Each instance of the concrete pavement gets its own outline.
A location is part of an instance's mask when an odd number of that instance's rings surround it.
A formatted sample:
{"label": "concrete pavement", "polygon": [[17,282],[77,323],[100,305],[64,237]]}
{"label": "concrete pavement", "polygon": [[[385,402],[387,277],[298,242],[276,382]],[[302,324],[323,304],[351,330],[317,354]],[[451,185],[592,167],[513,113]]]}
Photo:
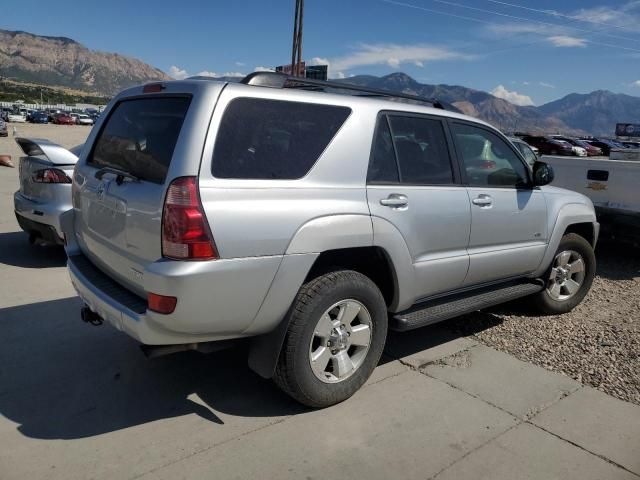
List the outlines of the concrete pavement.
{"label": "concrete pavement", "polygon": [[25,479],[235,478],[506,479],[522,478],[559,479],[640,479],[640,407],[610,397],[561,375],[531,365],[435,326],[403,334],[391,334],[383,361],[365,387],[348,402],[321,411],[306,410],[247,369],[243,348],[206,355],[187,353],[150,360],[145,360],[134,341],[109,327],[90,327],[79,322],[79,306],[65,272],[63,253],[52,249],[31,247],[13,219],[10,197],[17,184],[17,170],[1,169],[0,178],[0,270],[0,480]]}

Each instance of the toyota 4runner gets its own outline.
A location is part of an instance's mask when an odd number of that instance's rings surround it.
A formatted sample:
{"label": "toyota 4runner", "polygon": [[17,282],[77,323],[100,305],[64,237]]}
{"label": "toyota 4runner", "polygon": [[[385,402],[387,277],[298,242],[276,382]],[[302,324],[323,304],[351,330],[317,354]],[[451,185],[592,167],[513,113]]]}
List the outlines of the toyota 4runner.
{"label": "toyota 4runner", "polygon": [[105,320],[158,354],[189,349],[208,351],[235,339],[249,338],[249,367],[306,405],[322,408],[350,397],[369,377],[381,357],[388,329],[406,331],[521,297],[545,313],[558,314],[572,310],[588,293],[595,271],[594,249],[599,228],[591,201],[581,194],[548,186],[554,172],[543,162],[529,167],[517,149],[495,128],[433,100],[333,83],[293,78],[274,73],[256,73],[237,84],[198,79],[144,85],[126,90],[113,99],[89,136],[73,177],[73,209],[61,215],[71,279],[84,303],[82,318],[94,324]]}

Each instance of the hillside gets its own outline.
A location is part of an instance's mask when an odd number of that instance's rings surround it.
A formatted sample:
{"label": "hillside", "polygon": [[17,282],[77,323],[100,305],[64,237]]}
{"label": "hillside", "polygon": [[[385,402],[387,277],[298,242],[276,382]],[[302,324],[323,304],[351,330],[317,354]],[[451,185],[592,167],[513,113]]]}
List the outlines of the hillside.
{"label": "hillside", "polygon": [[489,122],[505,131],[526,130],[532,132],[561,133],[582,133],[573,125],[565,124],[562,120],[545,114],[534,107],[521,107],[482,91],[461,86],[421,84],[404,73],[397,72],[383,77],[365,76],[354,76],[342,81],[380,89],[404,92],[441,100],[452,104],[464,113]]}
{"label": "hillside", "polygon": [[640,98],[622,94],[617,94],[604,90],[599,90],[588,94],[571,94],[563,98],[538,107],[538,111],[544,115],[556,118],[573,127],[597,134],[604,134],[613,135],[616,123],[640,123]]}
{"label": "hillside", "polygon": [[40,36],[25,32],[0,30],[0,77],[43,85],[67,87],[80,90],[99,96],[110,96],[129,86],[155,80],[167,80],[171,79],[165,73],[139,60],[117,54],[94,51],[69,38]]}

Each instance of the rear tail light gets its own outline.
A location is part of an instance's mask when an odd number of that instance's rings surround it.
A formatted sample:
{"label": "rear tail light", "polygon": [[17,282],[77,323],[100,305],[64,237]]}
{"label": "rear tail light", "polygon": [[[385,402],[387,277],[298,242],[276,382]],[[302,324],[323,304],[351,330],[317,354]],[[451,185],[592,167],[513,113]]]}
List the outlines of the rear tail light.
{"label": "rear tail light", "polygon": [[175,309],[177,302],[177,297],[167,296],[152,293],[148,293],[148,309],[158,313],[164,314],[168,314],[172,313]]}
{"label": "rear tail light", "polygon": [[143,93],[156,93],[160,92],[166,88],[163,84],[157,83],[151,83],[153,84],[148,84],[143,87]]}
{"label": "rear tail light", "polygon": [[72,183],[72,179],[68,177],[64,171],[54,168],[49,168],[45,169],[42,169],[35,171],[31,178],[34,183],[60,183],[67,184]]}
{"label": "rear tail light", "polygon": [[168,188],[164,205],[162,225],[162,253],[164,257],[181,260],[189,259],[198,260],[218,259],[218,255],[198,194],[196,177],[182,177],[173,181]]}

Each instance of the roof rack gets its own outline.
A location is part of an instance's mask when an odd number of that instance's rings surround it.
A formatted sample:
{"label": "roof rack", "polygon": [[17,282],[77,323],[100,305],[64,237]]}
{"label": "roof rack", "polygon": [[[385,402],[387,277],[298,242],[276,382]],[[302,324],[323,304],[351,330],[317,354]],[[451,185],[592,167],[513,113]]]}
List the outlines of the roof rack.
{"label": "roof rack", "polygon": [[459,112],[458,109],[447,103],[431,98],[408,94],[392,92],[387,90],[369,88],[353,84],[296,77],[277,72],[254,72],[243,78],[240,83],[248,85],[276,88],[298,88],[315,90],[334,89],[347,90],[366,94],[365,96],[376,96],[411,100],[416,102],[429,104],[435,108]]}

